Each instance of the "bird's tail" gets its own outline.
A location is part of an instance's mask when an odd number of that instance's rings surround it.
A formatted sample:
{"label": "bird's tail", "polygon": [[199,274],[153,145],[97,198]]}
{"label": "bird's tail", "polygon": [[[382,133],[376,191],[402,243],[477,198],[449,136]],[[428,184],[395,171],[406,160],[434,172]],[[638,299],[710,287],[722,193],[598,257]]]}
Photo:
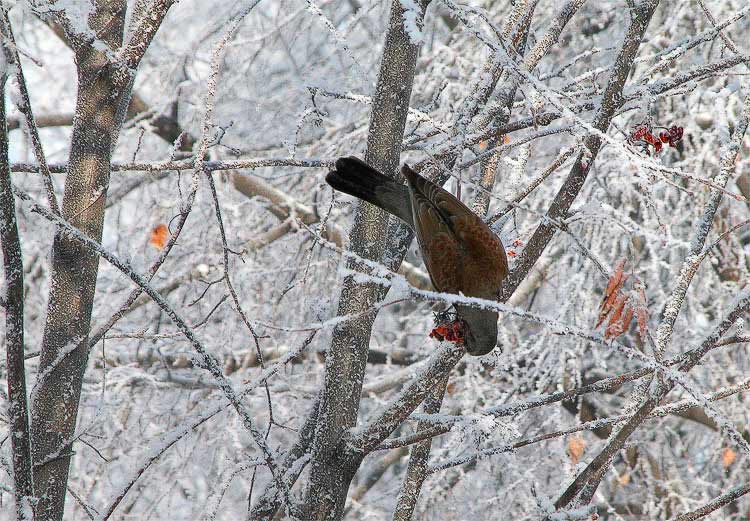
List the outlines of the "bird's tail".
{"label": "bird's tail", "polygon": [[335,189],[366,201],[398,217],[413,227],[413,222],[409,192],[407,187],[386,176],[363,161],[355,157],[346,157],[337,159],[334,170],[330,171],[326,177],[326,182]]}

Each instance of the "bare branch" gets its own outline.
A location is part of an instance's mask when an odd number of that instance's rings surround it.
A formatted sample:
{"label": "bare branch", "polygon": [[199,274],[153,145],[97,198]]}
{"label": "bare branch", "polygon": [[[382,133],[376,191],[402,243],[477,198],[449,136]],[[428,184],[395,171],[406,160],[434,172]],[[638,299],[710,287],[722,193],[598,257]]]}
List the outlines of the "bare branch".
{"label": "bare branch", "polygon": [[[545,220],[541,222],[534,234],[520,255],[513,269],[505,280],[501,291],[502,299],[507,300],[512,294],[540,256],[554,235],[555,227],[547,222],[563,220],[573,202],[582,188],[601,145],[601,137],[597,134],[591,134],[584,141],[586,151],[580,153],[567,178],[549,208]],[[643,35],[658,4],[658,0],[645,2],[636,10],[632,10],[632,20],[621,49],[612,68],[610,78],[603,94],[600,107],[593,121],[593,127],[601,132],[606,132],[620,102],[624,86],[638,50]]]}
{"label": "bare branch", "polygon": [[155,301],[167,316],[173,321],[197,352],[204,367],[214,378],[227,399],[236,410],[243,424],[263,453],[265,461],[277,480],[281,479],[277,474],[277,467],[274,454],[266,444],[263,436],[257,428],[250,413],[246,408],[230,382],[224,375],[219,362],[210,355],[192,330],[163,297],[150,286],[146,277],[133,270],[127,262],[123,261],[102,247],[99,243],[84,235],[77,229],[61,218],[56,216],[33,201],[29,195],[19,190],[13,190],[19,198],[29,203],[32,212],[37,213],[49,221],[57,224],[60,230],[67,234],[73,239],[86,245],[128,277]]}
{"label": "bare branch", "polygon": [[42,177],[50,207],[54,213],[59,214],[60,212],[51,177],[35,120],[21,63],[18,54],[7,9],[0,7],[0,32],[2,36],[2,45],[7,63],[15,67],[16,79],[22,100],[18,105],[19,110],[24,114],[33,150],[38,163],[38,170]]}
{"label": "bare branch", "polygon": [[[407,521],[411,520],[419,495],[422,485],[427,476],[427,470],[432,438],[428,438],[412,447],[409,461],[393,516],[393,521]],[[448,381],[448,376],[447,372],[433,387],[425,398],[423,408],[423,412],[427,414],[435,414],[439,413]],[[417,433],[423,432],[429,426],[420,421],[417,426]]]}
{"label": "bare branch", "polygon": [[168,11],[175,2],[175,0],[153,0],[148,10],[140,17],[138,26],[131,33],[130,40],[124,45],[119,58],[124,66],[132,71],[130,74],[134,73]]}
{"label": "bare branch", "polygon": [[746,483],[730,490],[718,496],[708,503],[698,509],[680,515],[670,519],[670,521],[693,521],[705,517],[711,513],[735,501],[750,491],[750,483]]}

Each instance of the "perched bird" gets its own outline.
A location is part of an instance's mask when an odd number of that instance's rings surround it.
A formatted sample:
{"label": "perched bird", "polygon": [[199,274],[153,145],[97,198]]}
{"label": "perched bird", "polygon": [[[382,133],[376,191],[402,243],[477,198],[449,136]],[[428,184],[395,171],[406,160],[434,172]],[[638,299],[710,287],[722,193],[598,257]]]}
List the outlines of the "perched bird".
{"label": "perched bird", "polygon": [[[326,180],[334,189],[362,199],[400,218],[415,231],[424,261],[434,286],[438,291],[493,300],[498,300],[501,283],[508,273],[507,257],[501,241],[477,215],[446,190],[421,176],[405,164],[401,170],[408,184],[402,184],[386,176],[355,156],[336,160],[335,169],[327,174]],[[498,313],[495,311],[458,304],[454,308],[465,326],[461,334],[468,353],[478,356],[489,353],[496,346]],[[441,331],[451,331],[451,338],[456,338],[454,326]]]}

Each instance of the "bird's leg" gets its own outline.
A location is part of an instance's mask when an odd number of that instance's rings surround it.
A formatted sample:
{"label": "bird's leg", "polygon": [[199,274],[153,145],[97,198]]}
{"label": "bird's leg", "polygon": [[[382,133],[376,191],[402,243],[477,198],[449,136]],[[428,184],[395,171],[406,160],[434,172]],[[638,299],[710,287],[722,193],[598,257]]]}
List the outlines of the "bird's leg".
{"label": "bird's leg", "polygon": [[454,321],[457,317],[457,314],[455,310],[450,308],[444,310],[433,313],[434,315],[434,322],[436,326]]}

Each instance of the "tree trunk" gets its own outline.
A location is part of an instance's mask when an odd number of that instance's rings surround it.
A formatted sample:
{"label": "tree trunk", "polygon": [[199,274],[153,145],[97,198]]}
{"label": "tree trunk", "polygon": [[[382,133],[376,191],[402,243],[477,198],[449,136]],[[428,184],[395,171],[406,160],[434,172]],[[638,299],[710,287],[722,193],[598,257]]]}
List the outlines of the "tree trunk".
{"label": "tree trunk", "polygon": [[7,378],[10,423],[13,476],[17,519],[27,519],[28,509],[33,491],[33,486],[24,357],[24,275],[21,248],[15,214],[15,201],[13,196],[8,156],[8,134],[6,124],[5,97],[5,86],[7,77],[3,74],[0,78],[0,246],[2,247],[5,289],[5,338]]}
{"label": "tree trunk", "polygon": [[[412,446],[409,461],[392,519],[396,521],[411,521],[423,483],[427,476],[428,461],[430,454],[432,439],[431,437]],[[447,372],[443,377],[429,392],[424,401],[423,414],[439,414],[450,375]],[[418,422],[417,432],[427,429],[427,424],[423,422]]]}
{"label": "tree trunk", "polygon": [[[39,499],[36,512],[37,519],[62,519],[82,382],[88,359],[88,336],[98,268],[98,256],[81,243],[58,231],[53,241],[49,300],[37,381],[32,397],[32,428],[35,494]],[[101,241],[111,156],[128,103],[131,81],[124,81],[113,65],[109,64],[105,56],[90,46],[77,48],[78,86],[76,110],[63,202],[62,214],[65,219],[96,241]],[[99,3],[89,22],[92,28],[103,28],[98,34],[113,50],[121,47],[126,4],[124,0],[113,0]]]}

